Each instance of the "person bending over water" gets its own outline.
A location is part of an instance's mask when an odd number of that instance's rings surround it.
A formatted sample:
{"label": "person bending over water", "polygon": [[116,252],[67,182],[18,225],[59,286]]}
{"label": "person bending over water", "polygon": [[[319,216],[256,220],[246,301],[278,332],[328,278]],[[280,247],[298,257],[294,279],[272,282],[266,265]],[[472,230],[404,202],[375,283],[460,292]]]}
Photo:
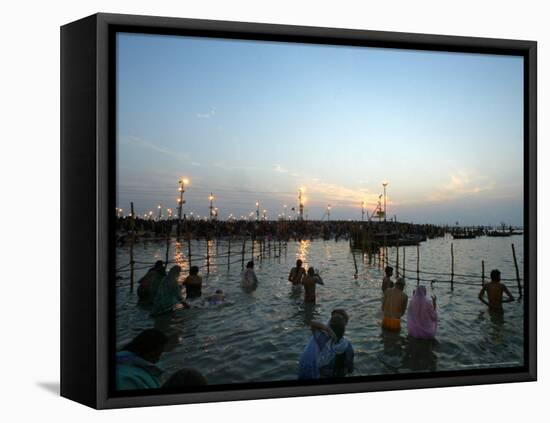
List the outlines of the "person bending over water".
{"label": "person bending over water", "polygon": [[322,278],[316,273],[313,267],[309,267],[307,272],[307,276],[303,279],[302,283],[304,286],[304,303],[316,304],[316,284],[324,285]]}
{"label": "person bending over water", "polygon": [[191,266],[189,276],[186,277],[183,283],[186,288],[186,299],[191,299],[200,297],[202,294],[202,278],[198,275],[199,269],[197,266]]}
{"label": "person bending over water", "polygon": [[[499,270],[495,269],[492,270],[490,275],[491,279],[489,283],[484,285],[479,294],[478,297],[480,301],[489,306],[490,309],[496,311],[502,311],[502,304],[505,303],[514,301],[514,298],[506,286],[500,282],[501,278],[501,274]],[[485,292],[487,292],[488,301],[483,298]],[[506,299],[503,299],[503,294],[506,293],[507,297]]]}
{"label": "person bending over water", "polygon": [[181,292],[181,288],[178,283],[178,278],[181,272],[181,267],[177,265],[174,265],[160,283],[154,299],[151,314],[152,316],[156,316],[173,311],[179,308],[183,308],[187,306],[183,301]]}
{"label": "person bending over water", "polygon": [[389,288],[393,288],[394,284],[391,278],[393,274],[393,268],[389,266],[388,265],[385,269],[385,276],[384,276],[381,289],[382,289],[383,293]]}
{"label": "person bending over water", "polygon": [[246,266],[245,270],[241,276],[241,288],[251,290],[255,290],[258,284],[258,280],[254,271],[254,261],[249,261]]}
{"label": "person bending over water", "polygon": [[118,390],[145,389],[156,388],[160,388],[160,377],[163,371],[156,364],[160,358],[168,339],[162,332],[156,329],[147,329],[138,335],[127,345],[120,351],[116,353],[116,386]]}
{"label": "person bending over water", "polygon": [[382,327],[387,330],[395,331],[399,331],[401,327],[400,324],[400,320],[407,308],[408,296],[403,292],[405,285],[404,278],[398,278],[394,287],[387,289],[384,295],[382,307],[383,313],[384,315],[382,323]]}
{"label": "person bending over water", "polygon": [[312,338],[304,350],[300,358],[298,380],[337,377],[342,377],[353,372],[354,360],[354,351],[351,342],[344,337],[345,329],[349,319],[347,313],[343,310],[334,310],[329,321],[326,325],[320,322],[311,322]]}
{"label": "person bending over water", "polygon": [[431,300],[427,298],[426,287],[421,285],[414,290],[407,313],[407,320],[408,334],[414,338],[423,339],[434,339],[436,334],[437,326],[436,297],[432,295]]}
{"label": "person bending over water", "polygon": [[155,262],[154,266],[140,279],[138,283],[139,285],[137,291],[138,296],[141,303],[146,304],[151,303],[154,299],[159,285],[162,280],[166,275],[166,273],[163,261],[160,260]]}
{"label": "person bending over water", "polygon": [[293,267],[290,272],[288,279],[294,286],[299,285],[301,285],[304,278],[306,274],[305,270],[302,266],[303,262],[299,258],[296,262],[296,267]]}
{"label": "person bending over water", "polygon": [[215,291],[215,294],[211,295],[208,299],[208,304],[212,306],[222,305],[225,301],[225,295],[223,291],[224,290],[219,289]]}

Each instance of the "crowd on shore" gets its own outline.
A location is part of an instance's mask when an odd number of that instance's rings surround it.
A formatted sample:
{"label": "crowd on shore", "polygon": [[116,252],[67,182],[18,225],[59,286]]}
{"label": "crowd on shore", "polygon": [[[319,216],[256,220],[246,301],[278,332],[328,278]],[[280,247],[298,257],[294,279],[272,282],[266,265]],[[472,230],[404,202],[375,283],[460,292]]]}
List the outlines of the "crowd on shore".
{"label": "crowd on shore", "polygon": [[[397,233],[415,235],[420,235],[428,237],[443,236],[448,228],[438,225],[375,221],[316,221],[294,220],[263,220],[259,221],[249,220],[186,220],[180,222],[180,235],[195,239],[245,238],[249,239],[266,238],[284,241],[311,239],[325,239],[346,240],[359,230],[368,228],[373,234]],[[116,223],[119,243],[125,242],[129,233],[133,232],[143,238],[154,237],[164,237],[168,234],[177,234],[177,220],[160,220],[125,217],[118,217]]]}
{"label": "crowd on shore", "polygon": [[[183,368],[166,378],[158,364],[168,338],[158,329],[147,329],[139,334],[116,354],[116,377],[117,389],[122,390],[165,388],[185,388],[206,385],[208,380],[195,368]],[[312,379],[342,377],[352,373],[354,366],[354,352],[352,344],[344,335],[350,318],[344,309],[334,309],[327,323],[315,321],[310,322],[312,336],[299,359],[297,379]],[[393,267],[386,266],[381,286],[382,298],[380,310],[382,331],[401,332],[401,321],[405,315],[408,336],[429,341],[436,337],[438,319],[436,296],[428,298],[426,286],[416,286],[410,300],[404,292],[405,280],[399,277],[393,281]],[[182,269],[176,264],[167,273],[163,261],[158,261],[141,279],[137,291],[140,304],[149,307],[151,316],[156,317],[191,307],[187,300],[202,297],[202,279],[197,266],[192,266],[182,283],[178,282]],[[312,265],[305,269],[301,260],[296,260],[296,266],[289,271],[288,279],[293,290],[303,295],[304,304],[315,304],[317,299],[316,289],[318,285],[324,285],[324,281]],[[490,273],[491,281],[483,286],[477,297],[495,313],[501,313],[503,303],[515,300],[505,285],[500,282],[500,272],[496,269]],[[245,291],[254,291],[260,285],[254,270],[254,261],[249,261],[241,275],[241,288]],[[222,306],[226,300],[223,290],[219,289],[205,298],[207,306]]]}

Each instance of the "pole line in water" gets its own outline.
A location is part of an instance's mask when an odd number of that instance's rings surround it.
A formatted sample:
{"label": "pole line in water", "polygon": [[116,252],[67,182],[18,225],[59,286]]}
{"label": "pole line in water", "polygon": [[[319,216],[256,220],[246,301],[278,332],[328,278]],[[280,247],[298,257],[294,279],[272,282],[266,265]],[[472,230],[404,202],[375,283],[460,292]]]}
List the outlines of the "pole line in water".
{"label": "pole line in water", "polygon": [[134,277],[135,279],[134,270],[134,253],[135,231],[134,203],[132,201],[131,203],[131,219],[130,223],[132,231],[130,250],[129,255],[130,253],[130,290],[133,291],[134,285]]}
{"label": "pole line in water", "polygon": [[419,244],[416,245],[417,249],[417,268],[416,270],[417,274],[417,287],[419,286],[420,278],[420,251]]}
{"label": "pole line in water", "polygon": [[481,282],[482,288],[485,284],[485,262],[486,261],[482,260],[482,273]]}
{"label": "pole line in water", "polygon": [[454,252],[453,243],[451,243],[451,290],[454,290]]}
{"label": "pole line in water", "polygon": [[522,289],[520,281],[520,276],[517,261],[515,249],[515,247],[513,243],[511,245],[512,247],[513,257],[516,275],[518,291],[519,291],[519,298],[522,298]]}

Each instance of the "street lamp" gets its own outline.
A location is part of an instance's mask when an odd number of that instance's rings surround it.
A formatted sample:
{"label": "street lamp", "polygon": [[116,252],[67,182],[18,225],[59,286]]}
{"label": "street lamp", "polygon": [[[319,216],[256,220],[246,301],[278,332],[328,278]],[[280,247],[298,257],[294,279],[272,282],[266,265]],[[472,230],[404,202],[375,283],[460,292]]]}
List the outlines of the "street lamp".
{"label": "street lamp", "polygon": [[384,222],[386,222],[387,211],[386,202],[386,188],[389,182],[385,181],[381,184],[383,185],[384,193]]}
{"label": "street lamp", "polygon": [[177,236],[181,235],[180,234],[181,223],[182,215],[182,209],[183,205],[185,202],[184,198],[185,186],[189,184],[189,180],[187,178],[183,177],[179,179],[179,185],[178,189],[179,193],[179,198],[177,199],[178,207],[178,211],[177,232]]}
{"label": "street lamp", "polygon": [[209,208],[210,216],[210,220],[214,219],[213,218],[213,214],[214,212],[213,203],[214,197],[212,191],[211,193],[208,198],[209,198],[210,204]]}

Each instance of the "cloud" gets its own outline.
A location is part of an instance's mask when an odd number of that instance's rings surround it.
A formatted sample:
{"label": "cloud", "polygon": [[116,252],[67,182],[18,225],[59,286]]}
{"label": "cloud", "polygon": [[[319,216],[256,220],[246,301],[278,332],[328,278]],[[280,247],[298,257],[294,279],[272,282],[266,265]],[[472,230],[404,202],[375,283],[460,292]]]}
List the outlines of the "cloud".
{"label": "cloud", "polygon": [[120,142],[127,145],[132,145],[147,149],[163,154],[169,155],[176,158],[185,159],[189,159],[189,154],[184,152],[174,151],[160,145],[154,144],[136,136],[128,135],[130,136],[124,136],[120,138]]}
{"label": "cloud", "polygon": [[474,195],[478,195],[484,192],[493,190],[495,187],[495,182],[487,179],[487,178],[481,175],[475,174],[471,171],[467,170],[458,170],[460,171],[455,171],[449,175],[449,180],[440,187],[436,189],[433,193],[429,194],[429,199],[436,202],[442,202],[455,199],[466,196]]}
{"label": "cloud", "polygon": [[275,164],[273,168],[274,171],[280,173],[288,173],[288,170],[279,164]]}
{"label": "cloud", "polygon": [[216,114],[216,107],[212,107],[209,112],[203,113],[196,113],[196,117],[200,119],[208,119],[214,117]]}

